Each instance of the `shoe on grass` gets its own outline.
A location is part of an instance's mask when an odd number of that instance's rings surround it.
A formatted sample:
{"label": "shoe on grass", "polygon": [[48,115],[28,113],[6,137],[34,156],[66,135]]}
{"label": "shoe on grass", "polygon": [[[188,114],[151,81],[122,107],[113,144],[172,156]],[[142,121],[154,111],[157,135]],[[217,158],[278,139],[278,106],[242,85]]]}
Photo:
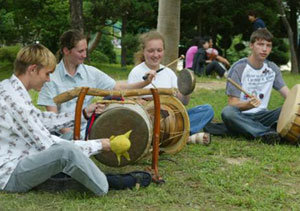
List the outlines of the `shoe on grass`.
{"label": "shoe on grass", "polygon": [[279,135],[276,131],[271,131],[269,132],[268,132],[262,135],[261,137],[261,141],[264,143],[273,145],[275,144],[279,144],[281,140],[280,136]]}

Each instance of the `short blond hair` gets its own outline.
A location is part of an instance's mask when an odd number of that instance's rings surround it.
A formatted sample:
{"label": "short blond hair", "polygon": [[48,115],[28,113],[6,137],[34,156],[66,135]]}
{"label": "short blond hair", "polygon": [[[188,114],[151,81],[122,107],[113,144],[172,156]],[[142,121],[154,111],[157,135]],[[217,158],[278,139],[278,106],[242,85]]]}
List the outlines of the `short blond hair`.
{"label": "short blond hair", "polygon": [[134,57],[135,63],[135,65],[137,65],[145,61],[144,54],[143,52],[145,48],[147,42],[151,41],[152,40],[162,40],[163,44],[163,48],[165,49],[165,42],[164,38],[162,34],[155,30],[152,30],[150,31],[140,35],[139,41],[140,43],[139,47],[139,51],[135,53]]}
{"label": "short blond hair", "polygon": [[24,74],[29,66],[35,64],[37,65],[37,70],[39,71],[40,69],[45,67],[50,68],[54,70],[56,66],[56,59],[54,55],[49,49],[44,46],[40,44],[32,44],[22,48],[18,53],[16,58],[14,62],[14,72],[16,76]]}

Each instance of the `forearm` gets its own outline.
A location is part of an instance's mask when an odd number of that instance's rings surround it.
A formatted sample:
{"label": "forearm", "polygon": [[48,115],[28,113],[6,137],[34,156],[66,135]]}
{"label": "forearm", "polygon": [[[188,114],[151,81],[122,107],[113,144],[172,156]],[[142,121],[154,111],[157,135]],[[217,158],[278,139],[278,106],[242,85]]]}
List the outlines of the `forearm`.
{"label": "forearm", "polygon": [[[71,131],[70,130],[69,126],[70,127],[74,125],[74,114],[73,112],[69,113],[62,113],[58,114],[58,110],[56,106],[46,106],[46,110],[51,112],[53,113],[45,112],[44,113],[44,117],[42,121],[49,131],[53,131],[62,133],[63,134]],[[54,118],[50,118],[50,116],[55,116]],[[54,113],[56,114],[51,114]]]}
{"label": "forearm", "polygon": [[255,107],[251,102],[250,100],[246,101],[242,101],[238,98],[229,96],[228,101],[228,105],[236,107],[240,110],[243,111],[251,109]]}
{"label": "forearm", "polygon": [[286,100],[286,96],[287,97],[289,92],[289,88],[287,86],[283,86],[285,87],[282,87],[279,91],[282,97],[284,97]]}
{"label": "forearm", "polygon": [[243,111],[248,110],[254,108],[251,104],[248,103],[248,101],[242,101],[235,103],[229,102],[228,104],[232,106],[236,107],[240,110]]}
{"label": "forearm", "polygon": [[130,89],[139,89],[144,87],[148,85],[149,84],[151,83],[147,80],[143,81],[142,81],[134,83],[129,84],[125,82],[117,82],[114,88],[114,90]]}
{"label": "forearm", "polygon": [[187,105],[188,104],[190,99],[190,95],[182,95],[182,94],[178,92],[177,94],[177,98],[181,101],[183,105]]}

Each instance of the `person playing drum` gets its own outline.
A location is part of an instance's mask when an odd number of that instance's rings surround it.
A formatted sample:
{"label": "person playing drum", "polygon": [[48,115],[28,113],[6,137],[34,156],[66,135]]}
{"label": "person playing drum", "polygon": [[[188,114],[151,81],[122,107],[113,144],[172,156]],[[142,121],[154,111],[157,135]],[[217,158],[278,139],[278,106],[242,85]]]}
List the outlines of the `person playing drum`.
{"label": "person playing drum", "polygon": [[[104,151],[111,151],[110,140],[106,138],[86,141],[80,140],[73,142],[63,139],[50,133],[61,128],[72,126],[74,122],[74,111],[72,112],[58,114],[53,112],[41,111],[34,106],[27,90],[33,89],[39,91],[42,87],[44,83],[50,80],[50,74],[54,71],[56,64],[56,58],[47,48],[40,44],[33,44],[22,48],[18,53],[14,65],[14,73],[10,78],[0,82],[0,135],[1,139],[0,144],[0,191],[13,192],[26,192],[52,178],[52,184],[59,187],[58,178],[74,179],[83,185],[98,196],[106,194],[109,188],[121,189],[129,187],[134,187],[139,178],[143,177],[141,186],[147,186],[151,181],[151,174],[142,172],[131,172],[130,174],[112,175],[114,174],[105,175],[95,164],[89,157]],[[144,180],[147,175],[148,179]],[[56,188],[51,187],[52,190]]]}
{"label": "person playing drum", "polygon": [[[60,39],[60,54],[61,60],[57,66],[55,72],[49,77],[51,78],[50,82],[45,83],[38,97],[38,105],[46,106],[47,111],[60,112],[75,111],[76,102],[77,98],[67,102],[58,107],[53,100],[54,97],[61,93],[72,89],[76,87],[88,87],[109,90],[135,89],[142,88],[150,83],[155,74],[155,71],[149,70],[149,76],[147,80],[132,84],[129,84],[121,82],[117,82],[106,74],[92,66],[86,65],[83,63],[87,56],[87,41],[85,36],[78,30],[71,30],[64,32]],[[95,106],[97,113],[101,113],[104,107],[104,104],[91,104],[93,97],[91,96],[86,96],[83,107],[85,107],[84,112],[85,116],[90,117]],[[70,128],[65,128],[60,131],[59,135],[63,138],[72,139],[73,134]],[[82,117],[81,128],[81,137],[84,137],[86,125],[86,120]]]}
{"label": "person playing drum", "polygon": [[[152,31],[142,34],[140,38],[140,49],[135,55],[135,62],[136,66],[132,69],[128,77],[128,83],[130,84],[139,82],[143,81],[143,76],[150,70],[157,70],[164,67],[161,63],[164,56],[164,52],[165,48],[164,37],[158,32],[152,29]],[[190,128],[190,135],[194,135],[199,137],[198,141],[202,141],[206,144],[210,143],[210,135],[206,133],[207,134],[197,134],[205,125],[211,121],[214,115],[213,109],[210,105],[206,104],[207,105],[201,105],[188,110],[188,113],[191,127]],[[153,83],[144,87],[147,88],[153,88],[154,86],[157,88],[177,88],[177,77],[175,73],[169,68],[165,67],[162,71],[158,72],[152,82]],[[176,97],[185,105],[187,105],[190,99],[190,95],[184,95],[178,92]]]}
{"label": "person playing drum", "polygon": [[289,90],[284,81],[277,65],[267,59],[272,49],[272,42],[273,36],[267,29],[263,28],[253,32],[250,38],[250,45],[251,53],[249,57],[241,59],[232,65],[228,77],[241,86],[242,90],[245,90],[250,95],[247,95],[231,83],[227,82],[226,93],[228,96],[228,106],[225,107],[222,112],[222,118],[228,130],[234,134],[243,135],[250,138],[260,138],[263,142],[272,144],[280,141],[280,137],[276,131],[276,124],[280,115],[281,107],[274,110],[267,110],[268,103],[271,95],[272,87],[279,92],[285,98],[287,97]]}

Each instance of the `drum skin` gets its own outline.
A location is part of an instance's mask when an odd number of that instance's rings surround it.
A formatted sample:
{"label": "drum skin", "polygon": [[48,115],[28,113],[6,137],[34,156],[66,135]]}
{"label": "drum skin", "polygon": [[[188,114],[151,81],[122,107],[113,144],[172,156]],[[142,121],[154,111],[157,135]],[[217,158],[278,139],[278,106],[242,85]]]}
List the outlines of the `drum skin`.
{"label": "drum skin", "polygon": [[187,69],[182,69],[178,74],[177,83],[179,92],[184,95],[188,95],[192,93],[195,88],[196,82],[196,77],[195,79],[194,74],[191,70]]}
{"label": "drum skin", "polygon": [[108,152],[104,151],[94,157],[102,163],[108,166],[115,167],[121,167],[135,162],[146,155],[148,152],[151,144],[152,138],[152,126],[149,115],[147,113],[142,107],[137,104],[110,104],[100,116],[96,120],[91,129],[89,139],[109,138],[113,135],[115,136],[120,135],[132,130],[129,139],[131,142],[131,146],[128,152],[130,156],[130,162],[121,155],[121,162],[119,166],[116,155],[112,151]]}
{"label": "drum skin", "polygon": [[[127,131],[132,130],[129,140],[131,141],[131,146],[128,152],[130,157],[130,161],[126,160],[122,155],[120,166],[118,163],[116,155],[112,152],[106,152],[104,151],[94,157],[98,160],[98,161],[108,166],[115,167],[121,167],[134,163],[152,152],[151,146],[152,142],[152,137],[154,122],[154,105],[153,100],[142,104],[137,103],[135,104],[110,104],[100,116],[96,120],[91,129],[89,139],[93,139],[106,138],[126,133]],[[175,154],[182,150],[188,140],[190,127],[188,115],[185,108],[179,100],[173,96],[161,95],[160,98],[161,109],[160,134],[160,153]]]}
{"label": "drum skin", "polygon": [[282,137],[293,144],[295,144],[298,142],[298,138],[300,135],[300,84],[296,84],[290,91],[282,107],[277,126],[277,131],[281,136]]}

